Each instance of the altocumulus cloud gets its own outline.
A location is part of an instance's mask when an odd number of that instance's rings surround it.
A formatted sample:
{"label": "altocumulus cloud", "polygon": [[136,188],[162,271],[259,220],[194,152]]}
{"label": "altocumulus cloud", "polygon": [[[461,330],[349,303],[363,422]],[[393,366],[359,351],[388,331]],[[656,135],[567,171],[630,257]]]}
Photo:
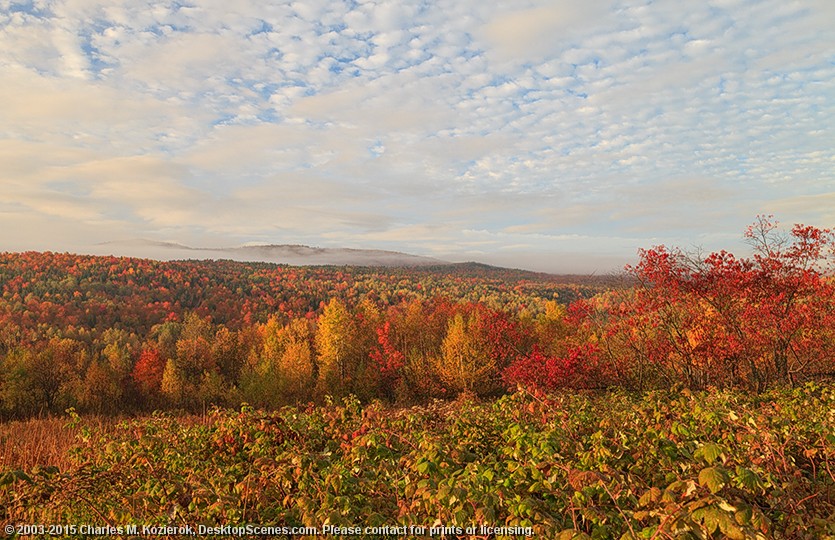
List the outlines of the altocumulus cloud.
{"label": "altocumulus cloud", "polygon": [[473,259],[551,271],[605,271],[627,262],[638,247],[661,243],[735,248],[742,228],[758,213],[776,212],[783,221],[832,226],[835,171],[835,6],[827,0],[712,0],[694,3],[636,0],[486,2],[460,1],[163,2],[70,0],[0,1],[0,228],[0,249],[84,250],[100,241],[138,237],[214,246],[255,242],[394,249],[455,260]]}

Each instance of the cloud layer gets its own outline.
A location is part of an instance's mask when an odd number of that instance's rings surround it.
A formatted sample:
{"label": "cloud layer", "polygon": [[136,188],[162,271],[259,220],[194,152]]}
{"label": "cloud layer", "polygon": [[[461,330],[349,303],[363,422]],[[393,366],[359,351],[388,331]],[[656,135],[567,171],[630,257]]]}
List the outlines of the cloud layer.
{"label": "cloud layer", "polygon": [[82,250],[98,242],[133,237],[217,246],[254,242],[393,249],[454,260],[472,259],[553,271],[606,271],[630,259],[638,247],[662,243],[735,248],[743,227],[758,213],[776,213],[783,221],[835,226],[835,9],[830,1],[720,0],[684,4],[665,1],[513,2],[501,7],[478,1],[310,1],[289,3],[184,1],[0,0],[0,215],[0,249]]}

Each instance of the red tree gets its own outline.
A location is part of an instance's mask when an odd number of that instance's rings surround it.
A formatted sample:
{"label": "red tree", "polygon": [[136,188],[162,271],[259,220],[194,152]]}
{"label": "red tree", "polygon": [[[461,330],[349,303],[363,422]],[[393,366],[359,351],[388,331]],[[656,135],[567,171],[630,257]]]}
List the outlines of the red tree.
{"label": "red tree", "polygon": [[505,369],[502,375],[506,385],[510,388],[520,386],[547,391],[562,388],[587,388],[596,385],[597,378],[597,360],[598,350],[595,344],[586,344],[570,348],[564,356],[550,356],[543,354],[536,346],[530,354],[522,356]]}
{"label": "red tree", "polygon": [[780,233],[776,223],[769,218],[761,217],[744,234],[755,249],[752,258],[738,258],[724,250],[704,257],[662,247],[639,251],[639,265],[626,268],[638,282],[637,288],[618,292],[597,302],[585,320],[619,378],[628,385],[639,387],[680,382],[693,387],[743,385],[759,391],[774,383],[794,383],[797,379],[833,371],[833,337],[831,329],[835,323],[835,293],[830,272],[835,238],[830,230],[798,225],[787,234]]}
{"label": "red tree", "polygon": [[380,377],[384,392],[393,396],[394,390],[400,382],[402,375],[402,370],[405,364],[405,355],[397,348],[392,326],[390,322],[388,320],[376,330],[378,346],[371,353],[371,357],[380,373]]}
{"label": "red tree", "polygon": [[165,365],[165,360],[156,348],[146,348],[142,352],[137,362],[134,367],[131,375],[141,392],[146,395],[155,395],[159,393]]}

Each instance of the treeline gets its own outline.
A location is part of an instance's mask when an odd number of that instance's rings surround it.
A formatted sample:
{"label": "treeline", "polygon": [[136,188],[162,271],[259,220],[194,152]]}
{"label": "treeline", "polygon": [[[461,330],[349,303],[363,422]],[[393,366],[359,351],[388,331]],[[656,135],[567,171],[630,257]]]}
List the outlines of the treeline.
{"label": "treeline", "polygon": [[8,351],[2,361],[0,397],[6,415],[29,415],[43,410],[57,412],[71,406],[80,410],[102,413],[136,409],[173,408],[196,410],[212,405],[236,405],[244,401],[263,408],[355,395],[365,402],[376,398],[409,403],[454,396],[465,391],[483,395],[499,395],[505,386],[500,374],[517,358],[532,350],[538,333],[544,334],[561,324],[559,304],[550,301],[545,314],[517,319],[474,303],[453,303],[442,299],[406,302],[383,311],[367,300],[353,307],[333,298],[316,319],[297,318],[283,324],[277,317],[234,330],[191,312],[180,321],[168,321],[154,326],[146,340],[119,330],[103,332],[98,353],[79,340],[58,337]]}
{"label": "treeline", "polygon": [[627,287],[568,285],[543,276],[522,273],[440,274],[427,271],[284,267],[223,261],[162,263],[142,260],[31,253],[0,255],[0,414],[7,417],[62,411],[68,407],[98,413],[165,408],[196,410],[212,405],[250,404],[266,408],[347,396],[411,403],[468,393],[492,397],[518,385],[546,390],[620,387],[639,390],[679,385],[691,388],[740,387],[760,391],[771,386],[830,376],[835,372],[835,292],[831,264],[835,238],[830,230],[799,226],[783,235],[771,220],[762,217],[745,233],[755,251],[750,259],[723,252],[700,256],[662,247],[641,251],[639,264],[627,269]]}
{"label": "treeline", "polygon": [[353,305],[366,299],[381,307],[396,305],[404,301],[442,296],[510,312],[542,309],[542,301],[557,298],[563,303],[594,295],[608,287],[608,279],[573,276],[568,278],[468,264],[443,266],[432,268],[293,267],[264,263],[245,263],[230,261],[180,261],[164,262],[132,258],[87,256],[70,254],[28,252],[0,254],[0,346],[15,337],[8,334],[13,331],[23,332],[22,339],[33,341],[60,334],[86,341],[97,338],[108,329],[124,330],[142,336],[147,335],[153,326],[167,320],[181,320],[186,312],[193,312],[235,329],[276,316],[285,322],[300,317],[315,319],[332,297]]}
{"label": "treeline", "polygon": [[[0,256],[0,414],[7,418],[62,411],[70,406],[82,411],[105,413],[170,407],[196,410],[212,404],[235,405],[243,401],[264,406],[276,406],[354,393],[360,397],[410,401],[454,395],[460,386],[495,393],[501,388],[500,369],[513,359],[510,350],[491,360],[490,383],[457,383],[440,361],[444,344],[454,353],[454,339],[445,340],[449,332],[471,342],[478,331],[483,344],[494,337],[487,324],[515,328],[549,316],[560,303],[591,296],[605,288],[591,279],[582,284],[567,283],[552,276],[469,265],[430,269],[382,269],[339,267],[297,267],[226,261],[161,262],[136,259],[33,252]],[[480,359],[470,358],[468,362],[489,376]],[[522,352],[530,343],[513,343]]]}

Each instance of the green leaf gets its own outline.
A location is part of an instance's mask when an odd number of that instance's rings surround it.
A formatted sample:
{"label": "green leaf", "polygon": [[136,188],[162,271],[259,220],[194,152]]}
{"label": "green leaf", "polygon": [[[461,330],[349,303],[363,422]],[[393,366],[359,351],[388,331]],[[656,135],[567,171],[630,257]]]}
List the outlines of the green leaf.
{"label": "green leaf", "polygon": [[15,475],[11,472],[8,472],[0,476],[0,486],[2,486],[9,485],[13,483],[15,479]]}
{"label": "green leaf", "polygon": [[746,468],[737,465],[736,470],[736,480],[739,486],[747,489],[753,491],[757,489],[760,483],[759,478],[756,473]]}
{"label": "green leaf", "polygon": [[708,535],[712,535],[720,526],[719,522],[720,520],[721,512],[717,509],[713,507],[706,507],[702,513],[702,523]]}
{"label": "green leaf", "polygon": [[[638,535],[639,538],[648,539],[654,538],[656,534],[658,529],[658,525],[649,526],[642,529]],[[621,540],[634,540],[631,532],[627,531],[621,538]]]}
{"label": "green leaf", "polygon": [[751,507],[746,505],[736,511],[734,516],[737,523],[741,525],[747,525],[751,524],[753,513]]}
{"label": "green leaf", "polygon": [[600,540],[607,539],[611,538],[611,530],[608,526],[604,524],[594,528],[591,536],[592,540]]}
{"label": "green leaf", "polygon": [[726,470],[721,467],[718,466],[714,467],[708,467],[702,470],[699,474],[699,484],[706,487],[713,493],[715,493],[722,489],[729,481],[729,476]]}
{"label": "green leaf", "polygon": [[660,500],[665,503],[672,503],[676,502],[677,498],[675,492],[669,489],[665,489]]}
{"label": "green leaf", "polygon": [[721,533],[731,540],[744,540],[748,537],[743,530],[726,514],[723,514],[721,519],[719,520],[720,530]]}
{"label": "green leaf", "polygon": [[711,464],[720,459],[724,462],[726,459],[724,449],[721,445],[714,443],[708,443],[697,449],[694,454],[694,458],[701,459],[707,464]]}
{"label": "green leaf", "polygon": [[26,474],[23,470],[17,470],[12,473],[16,478],[27,482],[28,483],[33,484],[34,482],[30,476]]}
{"label": "green leaf", "polygon": [[569,530],[564,530],[557,535],[556,540],[591,540],[591,537],[587,534],[583,532],[572,529],[567,529]]}

